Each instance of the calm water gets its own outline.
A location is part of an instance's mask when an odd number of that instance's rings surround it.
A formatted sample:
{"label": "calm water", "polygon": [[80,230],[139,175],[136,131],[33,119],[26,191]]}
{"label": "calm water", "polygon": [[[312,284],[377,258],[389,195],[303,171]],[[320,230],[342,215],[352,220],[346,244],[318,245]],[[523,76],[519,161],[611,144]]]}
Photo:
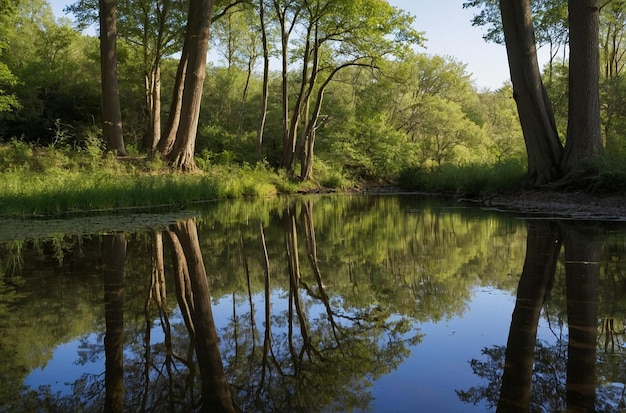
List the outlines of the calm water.
{"label": "calm water", "polygon": [[535,220],[409,196],[325,196],[216,203],[197,211],[30,222],[0,220],[0,411],[177,411],[235,409],[246,412],[401,412],[566,411],[623,411],[626,376],[624,336],[626,309],[626,228],[619,223]]}

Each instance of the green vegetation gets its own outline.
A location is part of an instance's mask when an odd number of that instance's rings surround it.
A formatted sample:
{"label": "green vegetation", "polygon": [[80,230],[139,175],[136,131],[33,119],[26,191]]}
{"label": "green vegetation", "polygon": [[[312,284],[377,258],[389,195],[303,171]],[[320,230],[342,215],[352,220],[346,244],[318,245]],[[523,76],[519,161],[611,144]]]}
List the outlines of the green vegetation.
{"label": "green vegetation", "polygon": [[[4,1],[0,10],[0,215],[56,214],[69,211],[178,205],[221,198],[303,192],[318,189],[342,190],[367,181],[401,186],[409,190],[470,195],[520,188],[525,182],[527,155],[511,86],[504,85],[498,90],[477,90],[464,64],[450,57],[423,54],[409,48],[424,40],[419,32],[402,30],[400,26],[411,24],[411,18],[377,0],[362,1],[393,17],[385,36],[358,26],[355,14],[370,7],[337,0],[321,16],[305,16],[304,10],[288,9],[284,18],[300,18],[293,23],[304,29],[313,21],[344,22],[354,37],[341,38],[338,44],[315,43],[309,38],[294,38],[287,46],[291,61],[286,74],[272,67],[264,80],[258,34],[247,30],[259,17],[249,3],[223,9],[225,3],[217,2],[211,40],[216,59],[207,66],[194,149],[195,172],[183,174],[175,170],[167,156],[154,147],[165,134],[175,83],[185,10],[177,5],[169,16],[157,15],[141,0],[119,3],[118,68],[126,159],[103,154],[105,144],[101,130],[98,38],[77,30],[97,20],[97,11],[89,8],[89,2],[77,2],[71,9],[78,27],[54,16],[46,0]],[[610,54],[603,50],[603,63],[607,69],[601,80],[602,115],[605,155],[588,163],[572,183],[591,191],[624,191],[624,157],[626,112],[622,111],[626,85],[621,76],[622,61],[604,62]],[[556,123],[562,137],[567,126],[568,63],[554,59],[544,70],[544,81],[554,106]],[[265,8],[270,52],[279,54],[282,46],[272,37],[280,25],[274,7]],[[304,62],[318,65],[315,73],[300,70]],[[285,141],[295,142],[295,154],[285,153]],[[302,54],[308,41],[314,49],[315,58]],[[383,55],[371,55],[378,46],[388,47]],[[398,36],[404,43],[388,43],[391,35]],[[612,56],[623,56],[621,42]],[[161,44],[154,44],[158,27]],[[267,90],[267,108],[261,108]],[[300,2],[291,2],[289,7],[301,7]],[[283,119],[292,120],[288,130]],[[601,15],[608,25],[610,15]]]}
{"label": "green vegetation", "polygon": [[[285,176],[270,171],[268,167],[260,163],[254,166],[210,166],[207,161],[207,168],[188,174],[173,172],[158,160],[150,161],[140,157],[116,158],[111,155],[103,157],[99,149],[89,148],[79,151],[39,147],[19,141],[14,140],[0,148],[0,164],[2,169],[0,187],[0,215],[22,215],[57,214],[69,212],[142,208],[161,208],[168,209],[181,207],[189,203],[227,198],[254,196],[267,196],[310,188],[311,183],[304,184],[291,181]],[[344,180],[338,180],[340,186]],[[335,179],[332,175],[327,180]]]}

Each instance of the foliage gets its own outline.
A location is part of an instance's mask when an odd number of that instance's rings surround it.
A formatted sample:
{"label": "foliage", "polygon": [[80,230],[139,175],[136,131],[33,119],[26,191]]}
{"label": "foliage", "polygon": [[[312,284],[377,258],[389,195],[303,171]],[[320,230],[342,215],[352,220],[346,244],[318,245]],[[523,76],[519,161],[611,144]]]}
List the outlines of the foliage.
{"label": "foliage", "polygon": [[606,154],[592,159],[584,165],[584,169],[581,174],[582,178],[578,183],[578,187],[585,191],[600,193],[621,193],[626,192],[626,165],[622,157],[609,154]]}
{"label": "foliage", "polygon": [[[58,214],[71,211],[100,210],[139,207],[143,208],[163,206],[183,205],[188,203],[230,197],[275,195],[280,187],[284,190],[291,187],[283,183],[284,179],[272,172],[264,165],[236,167],[213,167],[189,176],[170,172],[161,162],[139,158],[117,159],[113,156],[102,157],[101,149],[89,145],[80,150],[43,148],[18,140],[12,140],[10,144],[0,146],[0,164],[2,172],[0,215]],[[295,191],[297,184],[290,188]]]}
{"label": "foliage", "polygon": [[[283,152],[282,78],[279,73],[269,72],[269,102],[260,156],[256,148],[263,77],[258,71],[259,45],[254,33],[241,29],[259,24],[252,4],[241,4],[232,8],[223,3],[216,4],[214,47],[224,59],[208,66],[196,140],[196,158],[204,174],[215,167],[216,174],[230,174],[261,161],[265,170],[276,169],[278,178],[268,180],[278,189],[254,188],[245,183],[218,190],[230,196],[306,190],[319,186],[340,189],[350,186],[353,179],[367,179],[441,191],[481,192],[503,187],[498,175],[484,172],[524,162],[525,149],[510,86],[494,91],[476,91],[465,64],[450,57],[429,55],[409,50],[404,40],[421,41],[422,33],[409,29],[412,17],[376,1],[360,2],[328,1],[327,8],[300,13],[288,47],[291,59],[287,85],[290,108],[294,108],[302,86],[306,86],[300,102],[296,138],[302,140],[310,121],[315,123],[315,169],[306,185],[279,171]],[[0,114],[0,139],[14,149],[2,148],[2,159],[14,171],[42,172],[58,164],[77,173],[99,169],[101,136],[95,127],[99,122],[98,40],[74,30],[65,19],[55,19],[44,0],[26,0],[1,17],[11,24],[1,26],[6,35],[0,47],[0,73],[8,73],[0,87],[18,103]],[[169,16],[158,16],[157,2],[131,0],[119,3],[119,67],[124,135],[134,159],[146,155],[144,141],[147,135],[146,76],[151,61],[160,56],[162,96],[168,99],[172,96],[177,65],[176,52],[180,45],[170,36],[180,30],[181,9],[169,9]],[[602,110],[606,149],[621,157],[626,140],[622,135],[624,82],[620,79],[620,60],[611,60],[608,48],[604,53],[606,65],[614,68],[614,77],[602,80]],[[564,137],[567,109],[567,63],[556,60],[547,67],[544,79],[553,102],[559,129]],[[316,29],[306,17],[318,18],[318,35],[329,35],[342,28],[352,31],[353,36],[320,38],[316,77],[311,77],[313,49],[307,61],[305,28]],[[561,4],[544,0],[534,6],[546,25],[545,36],[558,30]],[[93,21],[96,3],[82,0],[69,8],[81,24]],[[271,11],[266,17],[271,41],[270,54],[275,55],[279,48],[276,42],[277,18]],[[622,10],[617,6],[601,15],[607,32],[620,34],[613,22]],[[323,102],[317,119],[312,112],[323,88]],[[455,170],[478,174],[473,179],[455,176]],[[350,21],[333,18],[358,9]],[[390,20],[374,31],[372,21]],[[37,155],[23,163],[26,149]],[[167,104],[161,112],[163,127],[168,114]],[[170,171],[159,166],[153,166],[165,177]],[[137,160],[119,168],[105,165],[118,173]],[[490,0],[474,4],[495,8]],[[161,21],[167,26],[146,31]],[[17,141],[34,145],[19,149]],[[399,37],[402,42],[394,42],[387,32]],[[424,180],[430,183],[409,184]]]}
{"label": "foliage", "polygon": [[513,159],[491,165],[487,164],[474,164],[455,166],[446,164],[428,169],[423,167],[409,168],[402,171],[398,181],[401,186],[405,188],[419,191],[453,193],[471,195],[508,190],[521,186],[525,175],[525,168],[522,162]]}

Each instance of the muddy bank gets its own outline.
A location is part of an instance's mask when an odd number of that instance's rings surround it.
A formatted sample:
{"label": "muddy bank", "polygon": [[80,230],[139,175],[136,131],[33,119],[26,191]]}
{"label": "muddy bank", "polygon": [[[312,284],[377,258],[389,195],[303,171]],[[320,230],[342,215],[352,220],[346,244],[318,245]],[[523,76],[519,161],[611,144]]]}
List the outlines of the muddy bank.
{"label": "muddy bank", "polygon": [[540,191],[536,190],[516,193],[491,195],[474,200],[485,208],[498,210],[519,212],[530,215],[541,217],[553,217],[575,219],[612,220],[621,221],[626,221],[626,195],[620,194],[591,194],[579,192],[566,192]]}
{"label": "muddy bank", "polygon": [[[626,221],[626,194],[592,194],[581,192],[567,192],[536,190],[523,191],[507,193],[484,195],[470,198],[456,195],[444,194],[423,194],[425,195],[438,196],[455,199],[459,202],[465,202],[488,209],[521,213],[532,216],[541,217],[550,217],[572,219],[582,219]],[[397,187],[381,185],[364,185],[359,188],[354,189],[353,192],[368,194],[389,194],[412,193]]]}

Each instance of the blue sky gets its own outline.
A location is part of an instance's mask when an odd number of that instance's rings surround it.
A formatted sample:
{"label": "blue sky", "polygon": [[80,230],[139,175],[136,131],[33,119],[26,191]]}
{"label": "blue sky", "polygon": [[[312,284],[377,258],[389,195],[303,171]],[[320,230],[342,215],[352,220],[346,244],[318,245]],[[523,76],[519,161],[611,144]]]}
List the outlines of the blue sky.
{"label": "blue sky", "polygon": [[[425,32],[427,39],[425,53],[452,56],[467,65],[467,72],[471,73],[475,86],[479,88],[497,89],[509,80],[509,70],[504,46],[484,42],[482,37],[484,29],[472,27],[471,22],[473,10],[462,9],[463,0],[388,0],[393,6],[403,9],[415,17],[415,29]],[[60,16],[65,5],[74,1],[62,0],[49,0],[56,14]],[[543,62],[540,49],[539,61]]]}
{"label": "blue sky", "polygon": [[484,32],[482,28],[472,27],[471,20],[474,10],[462,8],[463,0],[388,0],[391,5],[405,10],[415,17],[415,29],[425,32],[427,40],[425,53],[452,56],[467,65],[467,71],[472,74],[475,85],[479,88],[497,89],[510,79],[505,47],[500,45],[485,42],[482,37]]}

